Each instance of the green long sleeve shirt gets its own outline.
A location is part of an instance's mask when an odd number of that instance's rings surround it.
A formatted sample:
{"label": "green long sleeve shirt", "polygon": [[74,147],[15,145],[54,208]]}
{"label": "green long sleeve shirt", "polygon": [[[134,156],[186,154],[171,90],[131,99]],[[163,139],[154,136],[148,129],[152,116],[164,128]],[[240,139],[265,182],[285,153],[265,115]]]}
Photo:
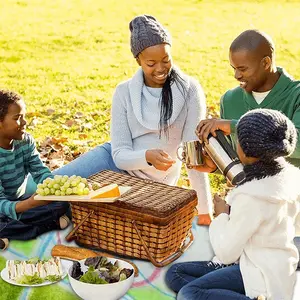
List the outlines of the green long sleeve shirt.
{"label": "green long sleeve shirt", "polygon": [[277,70],[281,74],[277,82],[270,92],[262,102],[261,105],[257,103],[252,94],[245,91],[240,87],[227,91],[223,96],[221,100],[221,110],[220,114],[222,119],[226,119],[231,120],[231,137],[234,148],[236,145],[236,125],[240,117],[249,110],[260,108],[264,108],[278,110],[287,116],[295,125],[298,131],[298,140],[296,148],[294,152],[287,160],[295,166],[300,167],[300,81],[296,81],[283,69],[278,67]]}

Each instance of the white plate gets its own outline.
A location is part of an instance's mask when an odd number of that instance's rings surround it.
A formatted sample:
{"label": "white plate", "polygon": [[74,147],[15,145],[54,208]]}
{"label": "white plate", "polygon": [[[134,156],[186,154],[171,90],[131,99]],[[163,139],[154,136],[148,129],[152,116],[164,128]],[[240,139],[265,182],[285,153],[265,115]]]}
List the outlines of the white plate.
{"label": "white plate", "polygon": [[[4,268],[1,272],[1,278],[8,283],[9,283],[13,285],[25,287],[37,287],[49,285],[59,282],[60,280],[58,281],[53,281],[55,282],[50,281],[46,281],[40,284],[29,285],[27,284],[20,284],[15,281],[11,279],[9,279],[8,275],[7,268]],[[66,276],[67,274],[68,273],[64,272],[63,273],[61,280]]]}
{"label": "white plate", "polygon": [[[117,200],[120,197],[101,198],[97,198],[91,199],[89,195],[81,196],[77,195],[59,196],[53,196],[55,195],[48,196],[44,196],[36,195],[35,197],[34,195],[34,200],[38,200],[55,201],[65,201],[74,202],[72,201],[79,202],[77,201],[84,202],[100,202],[111,203]],[[132,188],[128,186],[119,186],[119,188],[121,196],[128,191]]]}

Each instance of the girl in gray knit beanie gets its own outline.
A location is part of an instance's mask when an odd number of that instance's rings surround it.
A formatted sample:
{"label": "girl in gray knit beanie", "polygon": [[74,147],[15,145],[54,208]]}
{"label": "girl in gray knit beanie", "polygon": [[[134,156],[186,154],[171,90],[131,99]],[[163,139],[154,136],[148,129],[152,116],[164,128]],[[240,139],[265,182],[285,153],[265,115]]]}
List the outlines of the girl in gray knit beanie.
{"label": "girl in gray knit beanie", "polygon": [[293,123],[283,114],[277,110],[265,109],[256,109],[248,112],[241,117],[237,125],[237,138],[238,136],[237,152],[241,161],[244,165],[244,169],[246,174],[246,182],[255,178],[259,179],[268,176],[272,176],[278,173],[283,168],[285,160],[282,158],[292,154],[295,149],[297,141],[297,132]]}
{"label": "girl in gray knit beanie", "polygon": [[294,151],[297,139],[297,134],[294,124],[284,115],[278,111],[267,109],[255,109],[242,116],[237,125],[238,147],[238,155],[244,166],[246,180],[231,190],[226,197],[226,201],[219,197],[214,200],[216,217],[212,222],[209,229],[210,240],[215,256],[212,261],[186,262],[178,263],[171,266],[166,275],[166,284],[178,294],[176,299],[181,300],[212,299],[219,300],[228,299],[245,300],[249,299],[262,300],[289,300],[293,299],[294,288],[297,277],[296,272],[299,255],[293,240],[296,234],[300,234],[300,187],[299,183],[300,169],[288,163],[284,158]]}

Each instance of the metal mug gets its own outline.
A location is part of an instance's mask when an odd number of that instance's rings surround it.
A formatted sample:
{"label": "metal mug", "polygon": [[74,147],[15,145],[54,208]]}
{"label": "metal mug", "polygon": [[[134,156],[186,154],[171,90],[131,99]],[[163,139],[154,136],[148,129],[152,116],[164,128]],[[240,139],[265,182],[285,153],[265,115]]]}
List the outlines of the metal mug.
{"label": "metal mug", "polygon": [[[177,150],[177,155],[178,159],[185,163],[186,165],[193,166],[198,166],[203,165],[202,148],[202,147],[201,143],[197,140],[192,140],[194,141],[183,142],[183,145],[179,146]],[[178,153],[181,148],[185,154],[184,157],[183,157]]]}

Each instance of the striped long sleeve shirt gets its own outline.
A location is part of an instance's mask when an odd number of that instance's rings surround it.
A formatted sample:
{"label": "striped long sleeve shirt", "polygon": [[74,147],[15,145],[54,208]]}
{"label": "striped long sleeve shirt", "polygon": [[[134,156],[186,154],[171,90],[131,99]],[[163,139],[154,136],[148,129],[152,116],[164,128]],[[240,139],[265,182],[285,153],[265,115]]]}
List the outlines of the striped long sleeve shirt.
{"label": "striped long sleeve shirt", "polygon": [[0,214],[3,214],[13,219],[18,219],[18,217],[15,209],[16,205],[21,199],[20,199],[25,193],[27,180],[26,179],[28,174],[30,173],[37,184],[42,182],[45,178],[53,176],[51,172],[43,163],[36,148],[34,139],[30,134],[26,133],[22,140],[14,140],[12,149],[9,150],[0,148]]}

